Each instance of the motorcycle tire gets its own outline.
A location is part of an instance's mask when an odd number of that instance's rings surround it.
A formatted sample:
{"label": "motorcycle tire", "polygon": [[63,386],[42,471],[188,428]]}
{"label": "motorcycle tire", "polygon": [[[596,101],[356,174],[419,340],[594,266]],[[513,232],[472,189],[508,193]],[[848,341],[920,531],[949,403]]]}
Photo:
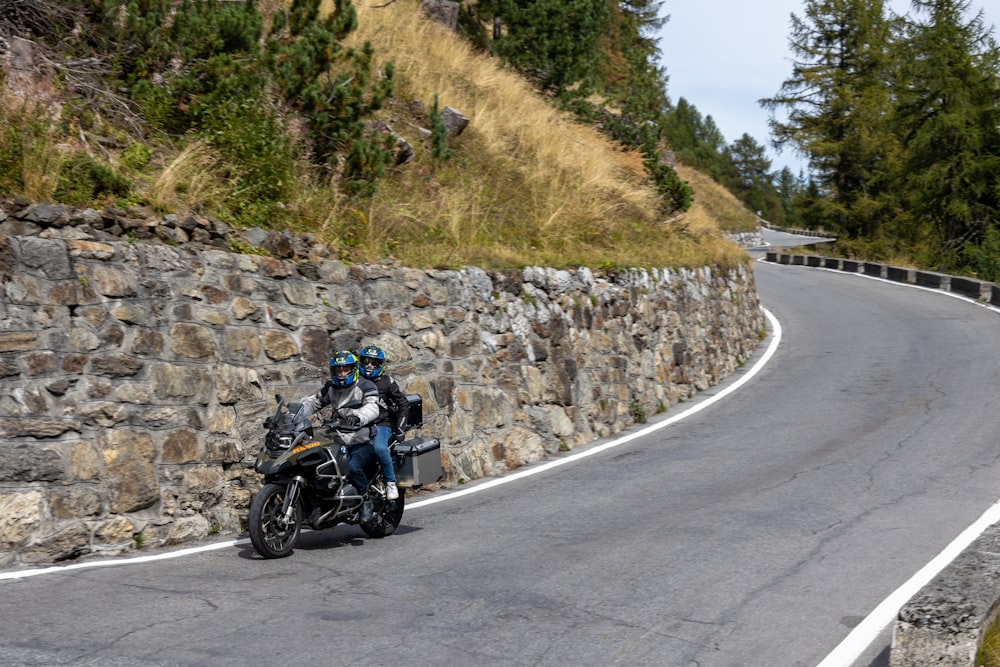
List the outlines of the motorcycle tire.
{"label": "motorcycle tire", "polygon": [[400,489],[398,498],[391,501],[381,498],[375,498],[371,521],[360,523],[360,527],[369,537],[376,538],[385,537],[393,533],[400,523],[404,509],[404,490]]}
{"label": "motorcycle tire", "polygon": [[300,503],[296,502],[291,521],[286,524],[282,515],[282,508],[285,498],[286,486],[268,483],[264,485],[253,498],[249,512],[249,532],[252,545],[259,555],[266,559],[281,558],[291,554],[300,532],[302,520]]}

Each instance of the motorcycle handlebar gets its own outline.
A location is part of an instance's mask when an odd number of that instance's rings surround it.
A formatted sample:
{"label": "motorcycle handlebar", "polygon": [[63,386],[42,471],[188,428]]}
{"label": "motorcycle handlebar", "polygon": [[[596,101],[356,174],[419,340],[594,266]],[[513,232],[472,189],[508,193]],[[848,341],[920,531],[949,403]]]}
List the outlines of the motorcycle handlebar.
{"label": "motorcycle handlebar", "polygon": [[323,422],[324,426],[330,429],[341,431],[347,431],[352,432],[360,430],[365,426],[356,421],[339,419],[328,419]]}

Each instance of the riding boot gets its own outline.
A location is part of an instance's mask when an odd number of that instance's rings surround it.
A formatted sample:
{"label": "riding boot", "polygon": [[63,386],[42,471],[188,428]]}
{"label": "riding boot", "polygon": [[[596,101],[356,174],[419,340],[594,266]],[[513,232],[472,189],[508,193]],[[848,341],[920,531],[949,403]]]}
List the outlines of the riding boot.
{"label": "riding boot", "polygon": [[371,498],[366,498],[363,502],[360,517],[360,522],[364,524],[370,523],[373,517],[373,504]]}

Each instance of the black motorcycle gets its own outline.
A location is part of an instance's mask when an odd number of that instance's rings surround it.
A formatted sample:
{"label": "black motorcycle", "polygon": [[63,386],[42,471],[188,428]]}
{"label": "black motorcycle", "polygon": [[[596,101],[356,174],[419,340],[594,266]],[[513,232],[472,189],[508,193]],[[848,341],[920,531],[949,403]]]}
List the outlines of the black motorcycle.
{"label": "black motorcycle", "polygon": [[[341,523],[358,525],[370,537],[380,538],[393,534],[403,515],[405,490],[441,478],[439,441],[417,438],[391,447],[399,485],[399,498],[387,500],[385,479],[376,457],[366,471],[370,483],[368,489],[355,489],[347,479],[348,447],[344,444],[343,435],[358,428],[336,420],[326,420],[321,427],[315,428],[298,403],[285,404],[281,395],[276,395],[277,409],[264,423],[267,431],[254,469],[264,475],[264,483],[251,502],[249,513],[249,535],[254,548],[263,558],[281,558],[292,552],[303,524],[318,530],[332,527]],[[419,395],[412,395],[406,428],[418,428],[422,421],[422,407]],[[418,458],[432,463],[435,455],[437,459],[436,478],[432,480],[433,473],[421,472],[419,480],[413,475],[414,463],[420,468]],[[367,501],[370,512],[362,510]],[[323,437],[315,435],[315,431],[323,431]]]}

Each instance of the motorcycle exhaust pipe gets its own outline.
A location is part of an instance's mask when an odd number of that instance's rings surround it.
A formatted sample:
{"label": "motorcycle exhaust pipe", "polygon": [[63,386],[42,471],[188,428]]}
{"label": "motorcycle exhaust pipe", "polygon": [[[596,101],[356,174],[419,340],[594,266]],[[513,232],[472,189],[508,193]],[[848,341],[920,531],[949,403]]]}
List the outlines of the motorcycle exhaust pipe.
{"label": "motorcycle exhaust pipe", "polygon": [[339,496],[337,506],[320,516],[314,523],[314,525],[319,525],[330,519],[354,509],[359,506],[365,497],[359,495]]}

